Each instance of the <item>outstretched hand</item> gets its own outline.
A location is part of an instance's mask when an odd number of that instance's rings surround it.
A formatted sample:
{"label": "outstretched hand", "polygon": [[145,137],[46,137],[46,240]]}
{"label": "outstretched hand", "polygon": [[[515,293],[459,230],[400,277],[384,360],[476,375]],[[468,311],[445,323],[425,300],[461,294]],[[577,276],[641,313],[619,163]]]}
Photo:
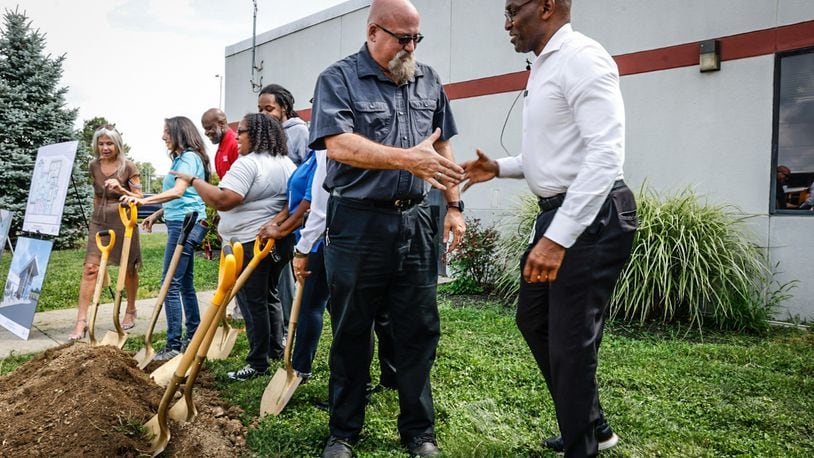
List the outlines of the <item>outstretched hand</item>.
{"label": "outstretched hand", "polygon": [[412,148],[412,153],[410,158],[411,163],[405,168],[414,175],[425,180],[434,187],[442,190],[446,190],[448,186],[456,186],[463,178],[463,174],[464,170],[458,165],[442,156],[435,150],[434,145],[440,137],[441,133],[440,128],[436,128],[434,132],[420,143]]}
{"label": "outstretched hand", "polygon": [[476,149],[477,159],[465,162],[461,165],[465,172],[463,181],[465,182],[462,191],[463,193],[474,184],[491,180],[497,176],[499,172],[499,167],[497,162],[491,159],[483,152],[479,149]]}
{"label": "outstretched hand", "polygon": [[142,198],[131,196],[124,195],[119,198],[119,201],[127,205],[134,204],[138,206],[142,206],[143,204],[144,199]]}

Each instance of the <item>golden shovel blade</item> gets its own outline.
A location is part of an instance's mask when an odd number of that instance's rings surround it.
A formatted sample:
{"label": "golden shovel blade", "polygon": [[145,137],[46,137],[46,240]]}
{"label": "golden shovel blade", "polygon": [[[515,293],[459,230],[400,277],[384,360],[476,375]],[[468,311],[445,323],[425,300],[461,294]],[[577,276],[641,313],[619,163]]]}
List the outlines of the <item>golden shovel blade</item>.
{"label": "golden shovel blade", "polygon": [[222,326],[217,329],[213,341],[213,345],[211,345],[206,356],[208,360],[222,360],[228,358],[234,348],[240,329],[229,327],[229,328]]}
{"label": "golden shovel blade", "polygon": [[148,422],[143,425],[147,435],[150,439],[151,448],[149,452],[153,458],[164,451],[170,439],[171,435],[169,429],[166,425],[166,418],[163,423],[164,427],[162,429],[162,423],[159,418],[159,414],[155,414]]}
{"label": "golden shovel blade", "polygon": [[177,422],[192,422],[197,416],[198,412],[191,397],[191,390],[184,390],[182,395],[170,409],[168,415],[169,418]]}
{"label": "golden shovel blade", "polygon": [[171,380],[185,353],[180,353],[153,371],[150,376],[156,384],[162,387],[166,387]]}
{"label": "golden shovel blade", "polygon": [[133,357],[138,363],[138,367],[140,370],[144,370],[145,366],[146,368],[157,354],[151,346],[145,346],[140,349]]}
{"label": "golden shovel blade", "polygon": [[100,344],[98,345],[104,345],[115,346],[121,349],[126,342],[128,337],[127,333],[119,334],[113,331],[107,331]]}
{"label": "golden shovel blade", "polygon": [[296,389],[302,381],[302,377],[295,371],[288,371],[283,368],[279,368],[265,389],[261,399],[260,412],[261,417],[267,414],[275,415],[279,415],[293,395]]}

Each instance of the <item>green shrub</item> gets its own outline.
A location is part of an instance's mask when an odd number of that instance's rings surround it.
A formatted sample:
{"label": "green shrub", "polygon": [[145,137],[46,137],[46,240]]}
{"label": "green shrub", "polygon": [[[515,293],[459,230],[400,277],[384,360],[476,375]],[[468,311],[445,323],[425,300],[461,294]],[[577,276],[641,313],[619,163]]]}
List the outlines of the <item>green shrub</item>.
{"label": "green shrub", "polygon": [[[208,225],[207,231],[201,244],[201,248],[204,252],[207,259],[212,259],[213,253],[219,251],[221,247],[221,240],[218,234],[217,227],[218,229],[219,216],[217,210],[207,205],[206,208],[207,221]],[[209,179],[209,183],[215,185],[219,185],[219,179],[216,174],[212,174]]]}
{"label": "green shrub", "polygon": [[[742,223],[746,218],[732,206],[703,204],[697,195],[688,190],[662,200],[655,192],[643,189],[637,198],[639,222],[630,260],[622,273],[611,303],[611,317],[633,321],[688,322],[695,326],[711,325],[724,329],[746,330],[762,333],[766,330],[774,309],[789,296],[793,283],[778,284],[763,252],[743,230]],[[516,304],[520,274],[519,260],[527,246],[528,238],[538,210],[535,196],[521,198],[502,240],[499,255],[503,269],[496,283],[496,294],[509,304]]]}
{"label": "green shrub", "polygon": [[499,235],[497,230],[493,227],[484,227],[478,219],[466,218],[467,231],[460,244],[449,254],[449,265],[455,277],[454,281],[447,285],[441,290],[453,294],[473,294],[490,293],[494,288],[494,282],[500,270],[498,265],[494,261],[494,256],[498,245]]}

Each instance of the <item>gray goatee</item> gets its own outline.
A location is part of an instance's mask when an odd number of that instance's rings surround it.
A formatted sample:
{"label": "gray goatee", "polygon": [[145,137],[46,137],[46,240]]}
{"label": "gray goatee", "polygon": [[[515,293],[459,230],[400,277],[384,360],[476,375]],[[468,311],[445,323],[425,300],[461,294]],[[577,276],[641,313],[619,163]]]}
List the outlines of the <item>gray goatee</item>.
{"label": "gray goatee", "polygon": [[397,84],[402,84],[414,81],[416,67],[416,63],[414,55],[403,50],[401,50],[388,64],[388,69],[392,77]]}

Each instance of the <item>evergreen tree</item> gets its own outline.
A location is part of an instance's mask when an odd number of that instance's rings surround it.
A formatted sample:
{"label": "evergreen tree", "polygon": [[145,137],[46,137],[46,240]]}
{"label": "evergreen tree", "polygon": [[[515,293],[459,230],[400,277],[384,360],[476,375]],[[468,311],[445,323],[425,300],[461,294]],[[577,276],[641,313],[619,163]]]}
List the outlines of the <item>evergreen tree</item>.
{"label": "evergreen tree", "polygon": [[[65,96],[68,88],[59,86],[65,55],[54,57],[45,53],[45,35],[34,29],[25,14],[18,11],[5,10],[3,17],[3,27],[0,31],[0,133],[0,184],[3,190],[0,194],[0,208],[7,209],[15,213],[10,233],[13,237],[21,230],[38,148],[44,145],[77,139],[73,126],[78,111],[66,107]],[[88,184],[87,175],[81,171],[81,165],[87,162],[87,156],[78,152],[73,169],[73,180],[76,186],[71,185],[66,199],[60,233],[54,242],[57,247],[73,247],[87,232],[83,209],[90,209],[91,188]]]}

